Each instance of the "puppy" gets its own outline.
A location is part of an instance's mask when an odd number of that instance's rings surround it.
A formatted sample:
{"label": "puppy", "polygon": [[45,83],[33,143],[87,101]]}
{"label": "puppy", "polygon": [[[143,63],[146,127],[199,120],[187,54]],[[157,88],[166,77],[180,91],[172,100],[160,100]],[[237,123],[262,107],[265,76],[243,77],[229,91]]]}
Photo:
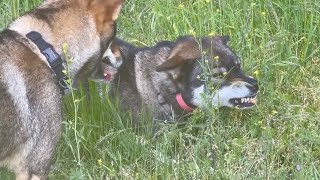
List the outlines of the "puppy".
{"label": "puppy", "polygon": [[93,69],[109,46],[116,33],[116,27],[115,23],[120,11],[122,0],[46,0],[37,8],[17,19],[6,29],[0,33],[0,150],[0,166],[7,167],[15,172],[16,179],[23,180],[47,179],[56,145],[59,139],[62,119],[61,102],[61,96],[69,81],[66,82],[66,69],[72,83],[76,85],[82,79],[92,73]]}
{"label": "puppy", "polygon": [[[147,47],[139,48],[129,44],[117,38],[113,42],[112,51],[119,62],[123,61],[113,82],[111,93],[116,92],[119,94],[122,109],[132,111],[134,119],[138,120],[142,107],[147,107],[149,111],[153,113],[155,120],[173,120],[172,117],[181,117],[185,113],[191,112],[198,107],[206,108],[209,106],[214,106],[218,107],[222,106],[233,107],[244,109],[249,108],[255,105],[257,101],[258,84],[256,80],[251,77],[245,75],[241,69],[241,64],[240,59],[231,49],[227,44],[229,37],[225,36],[220,36],[196,38],[189,36],[185,36],[178,38],[175,42],[167,41],[161,42],[152,47]],[[100,67],[103,68],[104,75],[108,74],[107,63]],[[108,60],[108,55],[103,58]],[[102,62],[110,62],[105,60]]]}

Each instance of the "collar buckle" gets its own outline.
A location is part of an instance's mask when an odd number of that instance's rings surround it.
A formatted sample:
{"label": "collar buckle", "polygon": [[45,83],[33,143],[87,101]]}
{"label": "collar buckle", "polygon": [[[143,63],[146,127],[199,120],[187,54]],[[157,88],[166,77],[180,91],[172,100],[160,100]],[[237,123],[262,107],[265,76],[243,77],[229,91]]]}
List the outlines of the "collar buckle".
{"label": "collar buckle", "polygon": [[58,78],[59,84],[61,87],[61,88],[65,90],[68,89],[68,84],[67,86],[66,80],[68,79],[64,73],[62,72],[65,70],[61,56],[56,52],[53,46],[44,40],[41,34],[35,31],[31,31],[30,33],[26,34],[26,37],[36,44],[40,51],[46,58],[51,68],[54,72],[57,78]]}

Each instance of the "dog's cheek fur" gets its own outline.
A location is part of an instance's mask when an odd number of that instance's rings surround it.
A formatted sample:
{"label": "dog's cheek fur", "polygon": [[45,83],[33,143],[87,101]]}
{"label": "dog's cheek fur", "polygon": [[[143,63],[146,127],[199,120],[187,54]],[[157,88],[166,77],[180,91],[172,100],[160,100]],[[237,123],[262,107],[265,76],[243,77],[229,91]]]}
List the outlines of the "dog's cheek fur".
{"label": "dog's cheek fur", "polygon": [[93,72],[97,64],[102,57],[104,52],[108,49],[109,45],[115,36],[116,34],[116,25],[115,21],[120,13],[121,6],[123,1],[121,0],[79,0],[80,6],[86,10],[90,15],[94,17],[94,22],[96,27],[97,33],[100,39],[100,42],[96,42],[99,44],[99,48],[89,57],[87,62],[81,66],[81,69],[77,73],[75,79],[75,83],[77,86],[81,82],[87,85],[87,79]]}
{"label": "dog's cheek fur", "polygon": [[[107,19],[104,21],[97,19],[96,24],[98,31],[100,35],[100,48],[94,55],[90,57],[88,61],[85,63],[77,74],[75,80],[75,86],[79,86],[79,84],[85,85],[83,86],[88,88],[88,84],[87,77],[91,77],[89,76],[95,73],[94,72],[101,60],[103,55],[107,50],[108,49],[111,42],[114,38],[116,36],[116,32],[117,28],[116,23],[113,21],[116,19]],[[102,18],[102,15],[106,16],[106,13],[102,13],[99,18]],[[115,10],[111,9],[116,7],[109,8],[110,12],[110,13]],[[104,29],[99,29],[99,25],[104,27]],[[116,5],[119,5],[119,9],[121,6],[119,4]],[[123,1],[118,1],[121,2]],[[115,12],[118,13],[120,12]]]}
{"label": "dog's cheek fur", "polygon": [[99,60],[101,57],[100,53],[96,53],[98,54],[93,55],[82,67],[78,72],[75,77],[74,82],[74,86],[78,88],[81,83],[85,88],[88,88],[89,84],[88,83],[88,77],[90,77],[90,75],[94,74],[94,70],[96,69],[97,65],[99,62]]}
{"label": "dog's cheek fur", "polygon": [[202,68],[200,62],[196,61],[190,61],[189,63],[185,64],[181,67],[180,77],[178,80],[179,84],[183,84],[180,86],[182,87],[180,90],[185,101],[189,104],[194,105],[198,105],[193,103],[195,101],[199,102],[198,101],[200,100],[196,100],[194,99],[199,97],[197,96],[195,96],[195,91],[198,91],[198,88],[202,86],[203,86],[204,82],[198,79],[198,76],[202,74]]}
{"label": "dog's cheek fur", "polygon": [[104,52],[106,52],[113,38],[115,37],[116,33],[116,25],[114,22],[114,26],[112,28],[112,32],[106,33],[106,36],[101,38],[101,40],[100,45],[101,43],[100,49],[97,53],[90,57],[88,61],[84,64],[80,70],[76,75],[74,83],[75,86],[79,86],[80,84],[84,85],[84,87],[88,88],[88,83],[87,78],[96,73],[94,72],[96,69],[101,67],[100,64],[103,57]]}

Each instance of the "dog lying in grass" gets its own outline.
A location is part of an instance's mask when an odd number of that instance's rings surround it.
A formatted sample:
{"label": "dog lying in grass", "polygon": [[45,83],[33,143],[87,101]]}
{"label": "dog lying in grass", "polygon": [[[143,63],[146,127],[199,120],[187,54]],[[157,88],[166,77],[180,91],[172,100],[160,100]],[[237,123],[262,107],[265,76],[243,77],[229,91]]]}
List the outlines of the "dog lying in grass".
{"label": "dog lying in grass", "polygon": [[[189,36],[183,36],[174,41],[163,41],[151,47],[136,47],[118,38],[112,42],[111,52],[106,53],[100,68],[101,76],[108,82],[113,79],[111,93],[115,92],[119,95],[122,110],[131,111],[135,120],[139,121],[139,114],[144,106],[152,113],[155,120],[173,120],[172,117],[176,117],[180,118],[183,114],[191,112],[198,107],[205,108],[209,106],[224,106],[242,109],[250,108],[257,103],[258,82],[250,76],[246,76],[241,69],[241,64],[240,59],[227,44],[229,37],[225,36],[220,36],[196,38]],[[109,72],[110,68],[115,70],[121,65],[117,73]]]}

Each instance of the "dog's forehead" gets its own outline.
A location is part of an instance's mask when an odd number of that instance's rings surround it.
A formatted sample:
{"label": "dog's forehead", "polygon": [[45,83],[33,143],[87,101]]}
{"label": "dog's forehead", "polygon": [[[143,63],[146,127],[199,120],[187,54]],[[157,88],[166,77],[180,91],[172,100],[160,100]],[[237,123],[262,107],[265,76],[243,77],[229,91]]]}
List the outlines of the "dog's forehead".
{"label": "dog's forehead", "polygon": [[202,38],[201,45],[202,51],[204,55],[210,58],[214,65],[219,66],[226,66],[224,67],[233,66],[237,66],[241,64],[241,61],[239,57],[231,50],[229,46],[227,46],[226,41],[220,36],[215,36],[213,37],[208,37]]}

